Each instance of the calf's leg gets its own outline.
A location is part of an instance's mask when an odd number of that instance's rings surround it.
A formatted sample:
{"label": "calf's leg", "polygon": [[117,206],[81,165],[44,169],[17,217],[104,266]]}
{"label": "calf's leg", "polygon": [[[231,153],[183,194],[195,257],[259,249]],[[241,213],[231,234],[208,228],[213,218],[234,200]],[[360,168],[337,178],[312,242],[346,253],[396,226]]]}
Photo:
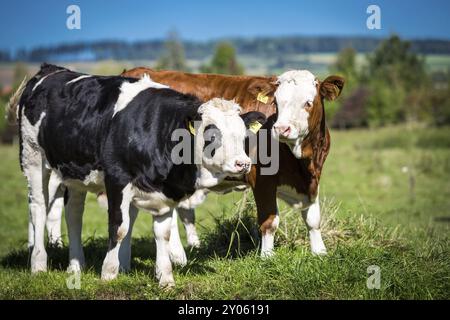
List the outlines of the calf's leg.
{"label": "calf's leg", "polygon": [[257,183],[253,191],[257,208],[258,222],[262,236],[261,245],[261,257],[268,257],[273,255],[274,241],[274,236],[279,224],[279,218],[276,199],[276,185],[274,184],[261,182],[263,183]]}
{"label": "calf's leg", "polygon": [[73,188],[67,188],[67,201],[65,210],[65,214],[69,241],[69,266],[67,270],[69,272],[80,272],[85,265],[85,261],[82,244],[82,222],[86,193],[85,191],[80,191]]}
{"label": "calf's leg", "polygon": [[170,235],[169,243],[170,251],[170,258],[173,263],[179,265],[183,266],[187,264],[187,259],[186,254],[180,239],[178,227],[178,218],[177,209],[173,209],[172,212],[171,228]]}
{"label": "calf's leg", "polygon": [[31,271],[34,273],[47,270],[47,254],[45,248],[45,242],[44,238],[45,232],[46,215],[47,211],[46,206],[46,190],[49,172],[45,167],[41,155],[36,155],[32,162],[24,164],[24,173],[28,181],[29,220],[29,225],[28,229],[29,233],[29,246],[32,247],[31,260]]}
{"label": "calf's leg", "polygon": [[177,208],[177,211],[184,225],[186,232],[187,241],[188,245],[192,247],[197,248],[200,246],[200,241],[196,230],[195,223],[195,209],[191,209]]}
{"label": "calf's leg", "polygon": [[49,244],[58,247],[62,247],[61,227],[61,223],[62,213],[64,205],[64,192],[65,188],[57,177],[55,172],[52,171],[49,182],[49,211],[47,217],[46,227],[48,236]]}
{"label": "calf's leg", "polygon": [[111,280],[116,278],[118,274],[120,265],[119,252],[122,241],[126,236],[129,230],[130,220],[129,212],[133,196],[131,184],[127,184],[124,188],[113,183],[106,177],[105,182],[108,200],[109,240],[109,244],[108,251],[102,266],[102,274],[101,276],[103,280]]}
{"label": "calf's leg", "polygon": [[129,214],[130,218],[129,229],[127,234],[123,240],[120,246],[119,253],[120,271],[128,272],[131,267],[131,250],[132,232],[134,224],[138,214],[138,210],[135,206],[131,205],[130,207]]}
{"label": "calf's leg", "polygon": [[322,239],[320,227],[320,211],[319,196],[317,196],[313,204],[307,209],[302,211],[302,216],[307,226],[309,233],[311,250],[313,254],[322,255],[326,254],[326,248]]}
{"label": "calf's leg", "polygon": [[169,242],[171,230],[172,214],[171,210],[169,212],[163,215],[158,216],[154,216],[154,236],[155,236],[157,252],[156,257],[156,276],[159,281],[160,287],[173,287],[175,284],[172,271],[172,266],[170,258],[170,247]]}

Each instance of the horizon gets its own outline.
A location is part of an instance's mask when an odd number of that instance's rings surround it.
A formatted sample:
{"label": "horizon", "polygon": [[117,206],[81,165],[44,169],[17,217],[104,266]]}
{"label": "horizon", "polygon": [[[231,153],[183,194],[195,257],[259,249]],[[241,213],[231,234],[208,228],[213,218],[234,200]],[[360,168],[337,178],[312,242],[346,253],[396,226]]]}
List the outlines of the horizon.
{"label": "horizon", "polygon": [[[390,2],[386,0],[337,3],[331,1],[323,2],[284,0],[275,4],[250,1],[241,4],[234,0],[224,3],[210,3],[205,0],[194,1],[187,3],[173,0],[148,2],[134,0],[127,3],[127,8],[123,9],[123,3],[100,0],[89,2],[85,0],[73,1],[63,0],[56,3],[49,0],[29,3],[23,0],[5,4],[0,14],[2,37],[0,49],[15,53],[19,50],[73,43],[105,41],[142,42],[146,41],[163,40],[171,30],[176,30],[183,41],[206,42],[224,39],[242,38],[246,39],[296,37],[360,37],[382,39],[394,33],[407,40],[450,40],[450,35],[447,16],[450,11],[450,2],[442,0],[434,0],[418,3],[403,1]],[[366,26],[366,21],[369,15],[366,11],[368,4],[378,4],[381,10],[381,30],[369,30]],[[81,30],[70,30],[65,26],[68,15],[65,8],[72,4],[79,5],[81,12]],[[236,22],[231,24],[229,17]]]}

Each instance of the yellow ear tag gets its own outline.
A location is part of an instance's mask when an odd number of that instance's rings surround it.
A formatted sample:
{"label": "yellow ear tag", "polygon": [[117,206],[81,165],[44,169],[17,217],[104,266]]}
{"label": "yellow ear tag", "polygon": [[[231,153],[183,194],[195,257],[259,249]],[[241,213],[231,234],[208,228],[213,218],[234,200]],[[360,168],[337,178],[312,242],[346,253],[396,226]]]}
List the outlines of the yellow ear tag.
{"label": "yellow ear tag", "polygon": [[255,134],[257,133],[262,126],[262,124],[257,121],[253,121],[255,122],[250,123],[249,128],[249,130]]}
{"label": "yellow ear tag", "polygon": [[191,134],[195,136],[195,129],[193,125],[193,122],[189,121],[188,124],[188,128]]}
{"label": "yellow ear tag", "polygon": [[265,104],[267,104],[269,97],[263,93],[261,91],[259,94],[258,92],[257,99],[257,100]]}

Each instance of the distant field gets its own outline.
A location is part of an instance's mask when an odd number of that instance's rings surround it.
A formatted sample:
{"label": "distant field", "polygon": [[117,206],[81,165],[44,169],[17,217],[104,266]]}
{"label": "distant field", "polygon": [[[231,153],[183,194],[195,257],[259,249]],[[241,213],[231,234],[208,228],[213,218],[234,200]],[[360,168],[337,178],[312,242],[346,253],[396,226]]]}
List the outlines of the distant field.
{"label": "distant field", "polygon": [[[242,55],[238,56],[238,61],[244,65],[246,73],[252,75],[278,74],[289,69],[307,69],[320,77],[326,77],[329,73],[329,68],[336,58],[336,53],[313,53],[307,54],[286,55],[281,58],[261,58],[252,56]],[[156,60],[122,61],[104,60],[106,61],[86,62],[65,62],[59,64],[77,71],[82,72],[104,75],[109,75],[118,74],[125,69],[141,66],[155,67]],[[427,55],[424,60],[428,71],[444,71],[450,69],[450,55]],[[0,65],[0,86],[10,85],[14,77],[14,64],[4,63]],[[188,59],[187,64],[192,72],[198,72],[200,66],[207,63],[211,57],[206,57],[204,60],[198,60]],[[366,61],[366,54],[358,54],[356,58],[358,67],[363,68]],[[28,70],[29,74],[33,74],[37,72],[40,64],[28,64]]]}
{"label": "distant field", "polygon": [[[197,211],[197,225],[203,239],[203,248],[189,252],[189,265],[175,270],[176,289],[167,292],[159,291],[154,275],[155,251],[151,228],[151,217],[145,213],[140,214],[134,232],[132,272],[110,283],[102,283],[99,273],[107,244],[107,218],[91,194],[86,207],[83,232],[88,266],[82,277],[81,290],[69,290],[66,285],[67,248],[50,250],[51,272],[30,276],[26,246],[27,232],[27,208],[26,183],[19,169],[16,147],[0,146],[0,155],[3,164],[0,168],[0,281],[0,298],[17,299],[127,299],[131,298],[152,299],[356,299],[450,299],[450,243],[449,239],[450,199],[450,128],[435,129],[402,126],[375,130],[332,132],[332,148],[322,176],[321,189],[324,240],[329,250],[329,256],[320,258],[310,255],[306,229],[297,212],[290,210],[281,202],[281,224],[277,236],[276,254],[272,259],[261,260],[258,255],[259,240],[254,222],[255,210],[250,197],[249,203],[238,214],[236,205],[242,198],[243,193],[234,193],[223,196],[212,195]],[[366,287],[367,269],[370,265],[379,266],[381,271],[381,289],[371,291]]]}

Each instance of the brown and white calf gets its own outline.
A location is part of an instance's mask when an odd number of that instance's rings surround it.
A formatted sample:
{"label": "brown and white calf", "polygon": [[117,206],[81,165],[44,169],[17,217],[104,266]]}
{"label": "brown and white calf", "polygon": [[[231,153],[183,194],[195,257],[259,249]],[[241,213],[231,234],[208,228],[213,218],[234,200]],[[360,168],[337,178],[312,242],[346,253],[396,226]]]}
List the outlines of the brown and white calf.
{"label": "brown and white calf", "polygon": [[[320,82],[311,72],[304,70],[288,71],[277,77],[233,76],[210,74],[195,74],[172,71],[157,71],[142,67],[123,72],[123,76],[139,78],[146,74],[154,81],[164,84],[180,92],[193,94],[205,101],[215,97],[235,100],[245,111],[261,111],[268,119],[263,127],[271,131],[271,135],[258,134],[258,147],[264,142],[271,153],[271,139],[279,140],[279,168],[275,174],[264,174],[264,166],[260,158],[243,181],[252,188],[257,208],[258,221],[262,235],[261,255],[265,256],[273,254],[274,235],[279,223],[277,196],[300,211],[309,231],[311,249],[314,254],[326,254],[326,249],[322,239],[320,227],[319,183],[323,166],[330,149],[330,136],[325,119],[324,100],[334,100],[339,96],[344,86],[344,78],[337,76],[330,76]],[[188,242],[196,244],[197,239],[193,222],[193,210],[177,209],[187,228]]]}

